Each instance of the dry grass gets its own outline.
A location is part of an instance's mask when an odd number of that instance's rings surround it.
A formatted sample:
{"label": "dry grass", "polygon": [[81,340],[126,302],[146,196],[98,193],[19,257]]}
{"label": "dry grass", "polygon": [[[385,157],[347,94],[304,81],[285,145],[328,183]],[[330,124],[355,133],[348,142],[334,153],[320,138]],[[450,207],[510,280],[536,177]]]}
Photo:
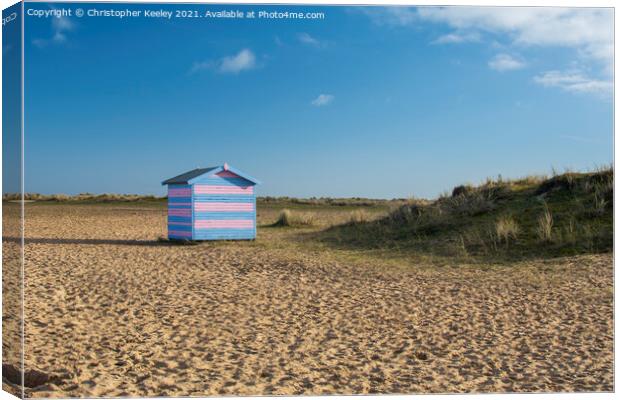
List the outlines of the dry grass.
{"label": "dry grass", "polygon": [[278,227],[293,227],[312,226],[317,223],[317,219],[315,215],[311,213],[305,212],[294,212],[287,209],[283,209],[277,219],[271,226]]}
{"label": "dry grass", "polygon": [[519,226],[515,219],[511,216],[502,216],[497,219],[495,226],[495,233],[497,238],[499,242],[507,243],[512,240],[516,240],[519,232]]}
{"label": "dry grass", "polygon": [[362,223],[369,222],[372,218],[370,214],[364,210],[358,209],[360,210],[355,210],[350,213],[349,222],[352,223]]}
{"label": "dry grass", "polygon": [[456,196],[440,198],[439,200],[439,204],[442,210],[450,212],[454,214],[466,216],[476,216],[491,211],[495,208],[493,193],[487,190],[471,190],[471,189]]}
{"label": "dry grass", "polygon": [[565,243],[571,244],[576,242],[578,238],[578,230],[577,232],[578,227],[577,223],[574,217],[572,215],[562,230],[562,241]]}
{"label": "dry grass", "polygon": [[285,196],[273,197],[275,196],[262,196],[257,199],[258,203],[266,204],[289,203],[295,205],[324,206],[330,206],[349,207],[353,206],[358,207],[371,207],[382,206],[388,204],[402,204],[407,202],[407,199],[396,199],[388,200],[382,199],[358,198],[333,198],[325,197],[297,198]]}
{"label": "dry grass", "polygon": [[537,231],[539,239],[544,242],[548,243],[552,241],[553,227],[553,217],[546,203],[544,205],[544,210],[542,214],[538,218],[538,226]]}
{"label": "dry grass", "polygon": [[596,190],[594,195],[593,210],[592,210],[594,214],[599,216],[604,214],[608,204],[608,202],[605,198],[605,194],[602,191]]}

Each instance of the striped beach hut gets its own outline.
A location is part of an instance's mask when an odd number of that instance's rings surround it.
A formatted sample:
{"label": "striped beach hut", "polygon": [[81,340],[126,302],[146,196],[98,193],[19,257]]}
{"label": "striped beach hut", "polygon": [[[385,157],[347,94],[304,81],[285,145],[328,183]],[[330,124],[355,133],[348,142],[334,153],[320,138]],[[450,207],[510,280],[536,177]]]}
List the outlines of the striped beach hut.
{"label": "striped beach hut", "polygon": [[201,240],[227,240],[244,239],[248,240],[256,238],[256,197],[254,187],[261,182],[254,178],[226,164],[221,166],[206,168],[198,168],[166,180],[161,183],[168,186],[168,239]]}

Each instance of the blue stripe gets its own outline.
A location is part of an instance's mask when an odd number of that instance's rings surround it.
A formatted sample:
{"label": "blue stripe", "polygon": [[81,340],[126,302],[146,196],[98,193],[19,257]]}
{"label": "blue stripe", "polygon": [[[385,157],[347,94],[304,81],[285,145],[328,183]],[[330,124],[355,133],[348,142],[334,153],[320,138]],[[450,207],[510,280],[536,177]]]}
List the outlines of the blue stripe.
{"label": "blue stripe", "polygon": [[168,216],[168,223],[181,222],[187,222],[191,223],[192,219],[191,217],[173,216]]}
{"label": "blue stripe", "polygon": [[169,198],[168,199],[168,204],[181,203],[191,203],[192,200],[191,197],[171,197]]}
{"label": "blue stripe", "polygon": [[255,231],[252,229],[208,229],[202,230],[197,228],[194,232],[194,239],[199,240],[205,240],[228,239],[255,239]]}
{"label": "blue stripe", "polygon": [[188,236],[182,236],[174,234],[168,234],[168,238],[171,239],[191,240],[192,240],[192,238]]}
{"label": "blue stripe", "polygon": [[192,231],[192,226],[190,225],[181,225],[169,224],[168,226],[169,230],[183,231],[190,232]]}

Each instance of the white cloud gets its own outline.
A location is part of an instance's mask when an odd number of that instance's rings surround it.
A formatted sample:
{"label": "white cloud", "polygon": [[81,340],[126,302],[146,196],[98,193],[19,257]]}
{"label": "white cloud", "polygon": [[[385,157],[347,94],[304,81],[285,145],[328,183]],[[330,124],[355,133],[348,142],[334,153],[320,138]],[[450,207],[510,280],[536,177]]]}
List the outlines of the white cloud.
{"label": "white cloud", "polygon": [[334,101],[335,97],[334,95],[328,94],[320,94],[317,98],[312,101],[311,104],[318,107],[328,105]]}
{"label": "white cloud", "polygon": [[321,42],[317,39],[313,37],[309,34],[304,32],[297,35],[298,39],[301,43],[317,47],[321,47]]}
{"label": "white cloud", "polygon": [[361,10],[379,25],[410,26],[426,21],[443,23],[457,31],[437,38],[433,43],[465,43],[468,34],[473,38],[482,33],[507,35],[511,44],[523,47],[532,46],[546,46],[567,47],[576,49],[581,57],[598,63],[610,76],[613,69],[613,50],[614,14],[612,8],[540,7],[453,7],[421,7],[417,8],[399,7],[390,7],[385,9],[373,8],[365,8]]}
{"label": "white cloud", "polygon": [[[587,93],[612,93],[614,42],[614,12],[612,8],[542,7],[454,7],[443,7],[395,8],[388,12],[368,8],[361,10],[377,24],[396,26],[415,26],[420,23],[431,22],[446,25],[454,31],[437,38],[432,44],[464,43],[476,38],[480,41],[486,40],[491,47],[500,48],[506,53],[535,48],[547,48],[551,47],[572,49],[575,53],[575,58],[569,67],[564,67],[559,69],[573,68],[575,64],[587,69],[596,71],[599,77],[593,78],[582,73],[549,71],[535,77],[534,81],[546,87],[558,87],[570,92]],[[492,68],[503,71],[525,67],[523,61],[510,56],[498,55],[487,63]]]}
{"label": "white cloud", "polygon": [[233,56],[225,57],[221,60],[219,67],[219,71],[225,73],[238,73],[244,70],[248,70],[254,68],[256,65],[256,58],[252,51],[248,49],[243,49],[237,54]]}
{"label": "white cloud", "polygon": [[52,35],[50,38],[44,39],[41,38],[33,39],[32,43],[39,47],[44,47],[50,44],[59,44],[63,43],[67,41],[67,37],[66,33],[71,31],[74,29],[74,25],[72,21],[68,18],[64,17],[52,17],[51,23],[52,29]]}
{"label": "white cloud", "polygon": [[207,61],[194,63],[190,72],[192,73],[207,69],[212,69],[218,72],[236,74],[243,71],[252,69],[256,67],[256,58],[253,52],[248,49],[243,49],[238,53],[231,56],[227,56],[215,61]]}
{"label": "white cloud", "polygon": [[417,21],[417,13],[415,9],[410,7],[394,6],[388,7],[363,7],[358,9],[372,19],[373,22],[378,25],[405,26],[412,24]]}
{"label": "white cloud", "polygon": [[462,32],[477,32],[481,31],[494,34],[507,34],[513,44],[520,46],[553,46],[576,48],[582,56],[600,63],[606,71],[611,71],[613,60],[613,11],[609,8],[568,8],[546,7],[424,7],[418,9],[418,17],[422,20],[444,23]]}
{"label": "white cloud", "polygon": [[496,54],[488,63],[490,68],[500,72],[520,69],[525,67],[525,63],[519,60],[508,54]]}
{"label": "white cloud", "polygon": [[56,33],[65,31],[69,31],[73,30],[74,26],[73,22],[69,19],[65,17],[58,17],[52,19],[52,27],[53,29]]}
{"label": "white cloud", "polygon": [[454,32],[440,36],[431,43],[434,44],[456,44],[470,42],[476,42],[480,40],[480,35],[476,32],[461,33],[457,32]]}
{"label": "white cloud", "polygon": [[599,80],[585,76],[581,71],[559,71],[548,71],[534,77],[534,82],[545,87],[555,87],[569,92],[580,93],[590,93],[604,95],[608,95],[612,93],[613,89],[613,83],[610,81]]}

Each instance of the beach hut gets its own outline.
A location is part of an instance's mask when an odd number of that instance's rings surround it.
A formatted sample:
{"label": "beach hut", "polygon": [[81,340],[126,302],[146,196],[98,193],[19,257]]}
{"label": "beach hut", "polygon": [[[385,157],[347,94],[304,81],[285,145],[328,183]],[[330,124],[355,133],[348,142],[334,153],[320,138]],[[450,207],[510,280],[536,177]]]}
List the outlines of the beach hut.
{"label": "beach hut", "polygon": [[243,239],[250,240],[256,238],[256,197],[254,187],[261,182],[254,178],[226,164],[221,166],[206,168],[198,168],[166,180],[161,183],[168,186],[168,238],[179,240],[234,240]]}

